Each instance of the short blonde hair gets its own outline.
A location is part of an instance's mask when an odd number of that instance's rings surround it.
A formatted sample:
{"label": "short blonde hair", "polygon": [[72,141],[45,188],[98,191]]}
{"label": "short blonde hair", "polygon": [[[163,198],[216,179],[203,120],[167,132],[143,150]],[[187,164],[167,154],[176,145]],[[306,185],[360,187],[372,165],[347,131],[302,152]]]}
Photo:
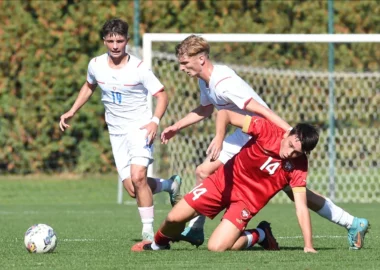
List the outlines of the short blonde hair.
{"label": "short blonde hair", "polygon": [[194,35],[190,35],[190,36],[183,40],[180,44],[176,45],[175,50],[176,55],[178,58],[183,56],[186,55],[190,57],[196,55],[200,53],[204,53],[208,58],[210,51],[210,47],[207,41],[203,38],[199,36]]}

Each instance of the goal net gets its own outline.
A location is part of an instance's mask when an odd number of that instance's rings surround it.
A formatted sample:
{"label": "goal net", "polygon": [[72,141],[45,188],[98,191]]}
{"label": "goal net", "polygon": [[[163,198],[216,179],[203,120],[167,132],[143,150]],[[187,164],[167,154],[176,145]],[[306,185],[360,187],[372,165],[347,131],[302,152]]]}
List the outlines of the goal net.
{"label": "goal net", "polygon": [[[379,105],[380,101],[380,72],[356,72],[349,64],[340,71],[328,72],[328,43],[372,43],[378,46],[379,35],[245,35],[223,34],[201,34],[211,45],[211,59],[215,62],[229,65],[260,95],[273,110],[292,125],[298,122],[308,122],[320,127],[320,141],[317,147],[311,154],[308,187],[339,202],[380,202],[380,186],[378,182],[380,170],[380,147],[379,143],[380,133]],[[144,34],[143,58],[152,68],[164,85],[169,97],[168,109],[160,124],[159,134],[165,127],[173,124],[199,105],[199,92],[197,80],[180,71],[174,53],[174,46],[190,34]],[[166,145],[162,145],[157,140],[155,144],[155,160],[152,174],[161,177],[169,177],[173,174],[180,174],[183,179],[183,192],[189,191],[195,185],[195,169],[206,157],[205,152],[215,133],[215,113],[212,117],[183,130]],[[313,61],[323,61],[327,64],[314,71],[310,67],[294,68],[270,67],[264,60],[261,65],[259,59],[251,59],[252,65],[248,62],[243,64],[244,55],[239,55],[239,50],[232,49],[226,53],[230,58],[224,57],[224,53],[212,54],[215,42],[219,44],[235,44],[241,42],[248,44],[264,43],[281,44],[285,43],[289,46],[296,46],[301,43],[307,46],[319,46],[324,52],[324,59],[317,59]],[[281,192],[274,198],[274,202],[290,202],[285,194]],[[276,60],[274,52],[266,52]],[[330,119],[335,119],[333,124]]]}

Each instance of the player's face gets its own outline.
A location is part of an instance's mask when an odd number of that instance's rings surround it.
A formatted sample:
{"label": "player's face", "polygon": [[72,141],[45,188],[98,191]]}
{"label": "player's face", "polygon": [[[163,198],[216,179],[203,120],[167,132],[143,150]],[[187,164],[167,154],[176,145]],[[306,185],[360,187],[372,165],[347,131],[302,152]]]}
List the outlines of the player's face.
{"label": "player's face", "polygon": [[280,152],[279,154],[282,159],[289,159],[298,157],[302,155],[303,154],[302,150],[302,146],[300,141],[296,135],[292,135],[284,138],[281,142]]}
{"label": "player's face", "polygon": [[125,49],[129,39],[126,38],[126,37],[119,35],[112,35],[110,34],[104,38],[104,43],[106,46],[111,57],[116,58],[122,57],[126,54]]}
{"label": "player's face", "polygon": [[193,77],[197,76],[201,73],[202,69],[202,56],[197,55],[193,56],[182,55],[178,59],[180,67],[180,70],[187,73],[189,76]]}

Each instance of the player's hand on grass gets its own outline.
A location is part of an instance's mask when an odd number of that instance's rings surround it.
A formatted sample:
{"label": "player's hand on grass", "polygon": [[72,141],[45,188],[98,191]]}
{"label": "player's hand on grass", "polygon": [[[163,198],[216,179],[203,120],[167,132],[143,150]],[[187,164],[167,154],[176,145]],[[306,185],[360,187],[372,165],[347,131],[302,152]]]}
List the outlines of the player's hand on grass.
{"label": "player's hand on grass", "polygon": [[65,114],[61,115],[60,120],[60,121],[59,125],[61,130],[64,131],[65,129],[70,127],[70,125],[68,125],[67,121],[71,119],[74,115],[75,114],[71,111],[66,112]]}
{"label": "player's hand on grass", "polygon": [[223,139],[224,138],[221,138],[215,137],[211,142],[206,152],[206,153],[210,158],[211,161],[217,160],[219,156],[221,151],[222,151]]}
{"label": "player's hand on grass", "polygon": [[161,134],[161,141],[163,144],[167,144],[170,139],[175,136],[179,129],[178,128],[175,124],[164,129],[162,133]]}
{"label": "player's hand on grass", "polygon": [[145,129],[147,130],[145,138],[148,138],[147,143],[147,145],[151,145],[153,143],[157,133],[158,126],[155,122],[151,122],[139,128],[141,129]]}
{"label": "player's hand on grass", "polygon": [[314,248],[310,247],[304,247],[304,253],[317,253],[317,252]]}

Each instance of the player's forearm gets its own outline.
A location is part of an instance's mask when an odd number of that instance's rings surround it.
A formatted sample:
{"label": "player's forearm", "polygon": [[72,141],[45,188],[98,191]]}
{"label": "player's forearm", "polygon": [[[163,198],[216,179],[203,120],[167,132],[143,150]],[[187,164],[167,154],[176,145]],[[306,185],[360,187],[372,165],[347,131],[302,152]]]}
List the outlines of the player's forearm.
{"label": "player's forearm", "polygon": [[160,92],[159,95],[156,96],[157,102],[156,107],[154,112],[154,116],[160,119],[162,118],[167,108],[168,104],[168,97],[166,93],[167,92]]}
{"label": "player's forearm", "polygon": [[218,111],[216,119],[216,137],[224,138],[226,133],[227,126],[231,123],[230,114],[229,116],[229,111],[225,110],[222,110]]}
{"label": "player's forearm", "polygon": [[247,110],[256,114],[260,115],[273,123],[284,130],[287,131],[291,126],[284,120],[270,109],[266,107],[265,107],[253,99],[247,104],[246,109]]}
{"label": "player's forearm", "polygon": [[262,116],[264,117],[279,127],[286,131],[290,129],[291,127],[288,123],[276,114],[271,110],[267,108],[266,107]]}
{"label": "player's forearm", "polygon": [[92,89],[88,86],[87,81],[82,87],[73,105],[70,110],[74,114],[87,102],[93,93],[94,90],[96,86]]}
{"label": "player's forearm", "polygon": [[208,117],[212,114],[213,110],[213,106],[199,106],[183,118],[177,122],[175,124],[179,130],[183,129],[189,126],[201,121],[205,118]]}
{"label": "player's forearm", "polygon": [[177,122],[176,121],[175,126],[177,126],[178,130],[180,130],[192,125],[203,120],[205,117],[193,112],[191,112],[188,114],[183,118]]}
{"label": "player's forearm", "polygon": [[313,247],[312,236],[312,231],[310,215],[308,209],[306,205],[302,206],[298,206],[296,211],[299,224],[300,225],[304,240],[304,246],[307,247],[311,248]]}

